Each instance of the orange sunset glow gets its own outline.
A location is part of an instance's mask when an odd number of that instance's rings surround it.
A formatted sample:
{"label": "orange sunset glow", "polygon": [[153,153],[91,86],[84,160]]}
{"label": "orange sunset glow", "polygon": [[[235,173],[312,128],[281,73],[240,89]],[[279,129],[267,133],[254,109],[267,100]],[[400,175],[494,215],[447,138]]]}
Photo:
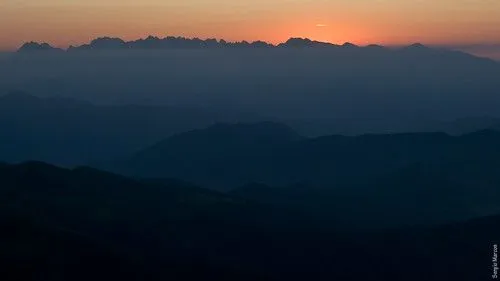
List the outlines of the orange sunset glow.
{"label": "orange sunset glow", "polygon": [[126,40],[138,39],[151,35],[162,37],[168,35],[207,38],[221,38],[229,41],[254,40],[263,40],[273,43],[285,42],[289,37],[307,37],[314,40],[342,43],[398,45],[416,42],[445,45],[462,44],[500,44],[500,1],[445,0],[435,1],[428,0],[416,1],[369,0],[359,1],[336,0],[328,1],[288,0],[255,1],[243,3],[226,0],[194,0],[186,2],[150,0],[142,1],[130,0],[126,1],[108,0],[72,1],[52,0],[26,1],[3,1],[0,5],[0,50],[13,50],[26,41],[38,41],[47,42],[59,47],[82,44],[101,36],[121,37]]}

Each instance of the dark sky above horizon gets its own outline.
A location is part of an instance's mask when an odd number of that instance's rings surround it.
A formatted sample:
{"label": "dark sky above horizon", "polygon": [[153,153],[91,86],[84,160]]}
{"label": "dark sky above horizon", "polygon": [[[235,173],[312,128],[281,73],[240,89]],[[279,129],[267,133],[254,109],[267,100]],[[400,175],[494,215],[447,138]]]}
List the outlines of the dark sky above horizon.
{"label": "dark sky above horizon", "polygon": [[283,42],[290,37],[307,37],[311,39],[336,43],[352,42],[358,44],[371,44],[398,45],[419,42],[432,45],[460,46],[476,50],[482,49],[493,57],[500,50],[500,1],[494,0],[271,0],[234,1],[230,0],[20,0],[1,0],[0,5],[0,50],[13,50],[24,42],[33,40],[47,42],[59,47],[82,44],[101,36],[114,36],[129,40],[153,35],[161,37],[169,35],[206,38],[210,37],[221,38],[232,41],[247,40],[263,40],[273,43]]}

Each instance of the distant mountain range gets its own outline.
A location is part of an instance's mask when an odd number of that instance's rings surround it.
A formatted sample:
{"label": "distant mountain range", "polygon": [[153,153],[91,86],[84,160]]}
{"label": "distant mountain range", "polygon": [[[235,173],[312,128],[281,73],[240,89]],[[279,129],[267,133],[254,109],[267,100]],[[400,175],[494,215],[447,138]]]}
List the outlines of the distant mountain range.
{"label": "distant mountain range", "polygon": [[[375,51],[381,51],[393,49],[378,45],[373,44],[365,46],[360,46],[347,42],[341,45],[325,42],[317,41],[306,38],[293,37],[282,43],[275,45],[262,41],[246,42],[248,41],[234,42],[229,42],[222,39],[204,39],[168,36],[164,38],[150,36],[146,38],[130,41],[126,41],[120,38],[110,37],[102,37],[94,39],[90,43],[77,46],[70,46],[67,51],[111,50],[140,50],[163,49],[202,49],[225,48],[319,48],[342,49],[347,50],[360,48]],[[43,51],[62,51],[62,49],[53,47],[47,43],[27,42],[18,49],[18,53],[25,53]],[[430,50],[431,48],[425,46],[419,42],[405,47],[395,48],[402,50]],[[449,52],[461,53],[457,51],[446,50]]]}
{"label": "distant mountain range", "polygon": [[20,47],[17,52],[20,53],[39,52],[61,52],[65,50],[53,47],[47,43],[29,42],[27,42]]}
{"label": "distant mountain range", "polygon": [[[149,36],[148,38],[131,41],[125,41],[119,38],[106,37],[102,37],[92,40],[90,43],[79,46],[70,46],[67,51],[88,50],[108,50],[131,49],[181,49],[204,48],[262,48],[285,47],[358,47],[350,43],[346,43],[342,46],[324,42],[315,41],[305,38],[291,38],[285,42],[275,45],[262,41],[246,42],[248,41],[234,42],[228,42],[224,40],[210,39],[203,40],[198,38],[175,37],[171,36],[163,38]],[[27,42],[17,52],[41,51],[52,50],[60,50],[45,43]]]}
{"label": "distant mountain range", "polygon": [[[307,120],[324,124],[310,126],[312,135],[322,135],[330,133],[347,134],[415,131],[427,131],[436,122],[479,116],[499,117],[500,99],[496,91],[500,86],[500,63],[456,51],[415,44],[397,49],[373,45],[361,47],[350,44],[338,45],[294,37],[284,43],[273,46],[263,43],[229,43],[218,40],[202,40],[170,37],[162,39],[151,37],[130,42],[115,38],[101,38],[63,53],[56,51],[47,56],[26,56],[10,55],[0,66],[0,91],[21,90],[39,96],[57,95],[107,104],[176,104],[197,107],[211,107],[215,112],[227,109],[244,110],[263,116],[268,116],[281,120],[297,120],[297,126],[307,127]],[[29,43],[21,51],[46,50],[48,45]],[[191,52],[192,48],[203,48],[203,52]],[[34,51],[38,55],[46,51]]]}

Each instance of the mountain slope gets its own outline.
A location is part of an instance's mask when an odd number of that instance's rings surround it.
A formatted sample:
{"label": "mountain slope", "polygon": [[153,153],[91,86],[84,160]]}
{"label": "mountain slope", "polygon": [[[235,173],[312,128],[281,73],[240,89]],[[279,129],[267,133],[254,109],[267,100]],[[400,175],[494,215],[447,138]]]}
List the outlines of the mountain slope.
{"label": "mountain slope", "polygon": [[[2,215],[1,223],[10,230],[2,236],[9,247],[1,253],[0,257],[13,260],[7,264],[15,265],[12,255],[19,255],[24,243],[26,253],[18,258],[33,270],[21,273],[29,279],[48,272],[51,278],[70,277],[76,280],[99,276],[99,270],[105,270],[100,280],[115,274],[129,280],[176,278],[183,276],[193,278],[212,274],[226,280],[251,278],[252,272],[249,268],[235,274],[231,273],[235,264],[228,264],[231,253],[222,249],[244,229],[251,228],[257,229],[267,226],[266,218],[261,215],[263,211],[245,203],[236,201],[225,195],[177,183],[165,184],[140,182],[89,168],[63,169],[42,163],[31,162],[18,165],[0,167],[0,211]],[[22,269],[16,267],[11,268],[2,266],[2,272],[15,272]],[[87,266],[93,269],[80,276],[74,274]],[[103,269],[98,263],[109,260],[110,266]],[[60,259],[69,258],[67,271]],[[47,268],[42,265],[51,262],[56,263]],[[93,261],[92,256],[101,256]],[[19,237],[14,233],[25,233]],[[46,247],[53,248],[50,252]]]}
{"label": "mountain slope", "polygon": [[[276,132],[266,132],[269,140],[261,142],[253,139],[251,126],[239,125],[220,127],[217,131],[212,128],[177,135],[142,151],[125,161],[122,172],[151,177],[170,177],[184,179],[198,183],[226,187],[240,186],[252,182],[259,182],[271,185],[287,185],[303,183],[321,186],[330,186],[371,182],[374,178],[389,174],[413,164],[422,163],[447,169],[460,168],[455,166],[465,161],[486,167],[498,167],[496,159],[499,153],[496,147],[500,141],[500,132],[486,130],[460,136],[452,136],[442,133],[422,133],[375,135],[365,135],[352,137],[340,136],[331,136],[315,138],[285,138],[278,136],[280,129],[276,128]],[[243,132],[234,137],[234,127]]]}
{"label": "mountain slope", "polygon": [[268,170],[267,175],[277,174],[273,167],[278,168],[272,159],[280,156],[285,144],[296,142],[303,138],[287,126],[277,123],[264,122],[248,124],[217,124],[206,129],[192,131],[174,136],[134,155],[130,161],[124,162],[121,171],[144,177],[169,177],[185,179],[215,187],[223,182],[219,179],[227,179],[229,184],[236,178],[243,182],[250,182],[254,180],[253,176],[261,176],[261,171]]}
{"label": "mountain slope", "polygon": [[500,219],[496,216],[439,226],[376,231],[338,231],[307,220],[300,220],[295,214],[263,204],[256,204],[226,195],[187,186],[140,182],[89,168],[68,170],[41,163],[27,163],[19,165],[0,167],[0,246],[0,279],[5,280],[69,280],[106,280],[118,278],[122,280],[195,280],[206,279],[229,280],[364,280],[371,278],[382,280],[489,280],[493,244],[498,242]]}
{"label": "mountain slope", "polygon": [[[442,133],[422,133],[356,136],[358,137],[331,136],[312,139],[291,137],[280,137],[281,133],[274,134],[266,131],[268,140],[256,139],[252,133],[259,124],[248,125],[238,124],[214,127],[178,135],[157,144],[133,156],[121,165],[113,167],[123,173],[139,177],[180,178],[212,189],[233,190],[231,194],[244,199],[302,212],[327,224],[338,223],[353,226],[383,227],[397,225],[431,225],[500,213],[500,151],[496,148],[500,142],[500,131],[484,130],[460,136],[452,136]],[[246,185],[242,190],[237,188]],[[248,186],[252,182],[257,184]]]}

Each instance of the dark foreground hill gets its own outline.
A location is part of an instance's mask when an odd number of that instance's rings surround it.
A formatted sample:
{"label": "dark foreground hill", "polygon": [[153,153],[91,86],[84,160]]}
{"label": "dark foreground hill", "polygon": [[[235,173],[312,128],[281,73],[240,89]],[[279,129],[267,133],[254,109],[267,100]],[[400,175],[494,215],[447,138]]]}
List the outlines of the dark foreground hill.
{"label": "dark foreground hill", "polygon": [[248,201],[171,181],[167,185],[154,181],[142,182],[88,168],[68,170],[40,163],[28,163],[14,166],[0,165],[0,244],[0,280],[7,280],[266,280],[491,280],[493,245],[500,236],[500,219],[494,216],[471,221],[433,227],[359,232],[316,224],[305,216],[285,208],[276,208],[264,203]]}

